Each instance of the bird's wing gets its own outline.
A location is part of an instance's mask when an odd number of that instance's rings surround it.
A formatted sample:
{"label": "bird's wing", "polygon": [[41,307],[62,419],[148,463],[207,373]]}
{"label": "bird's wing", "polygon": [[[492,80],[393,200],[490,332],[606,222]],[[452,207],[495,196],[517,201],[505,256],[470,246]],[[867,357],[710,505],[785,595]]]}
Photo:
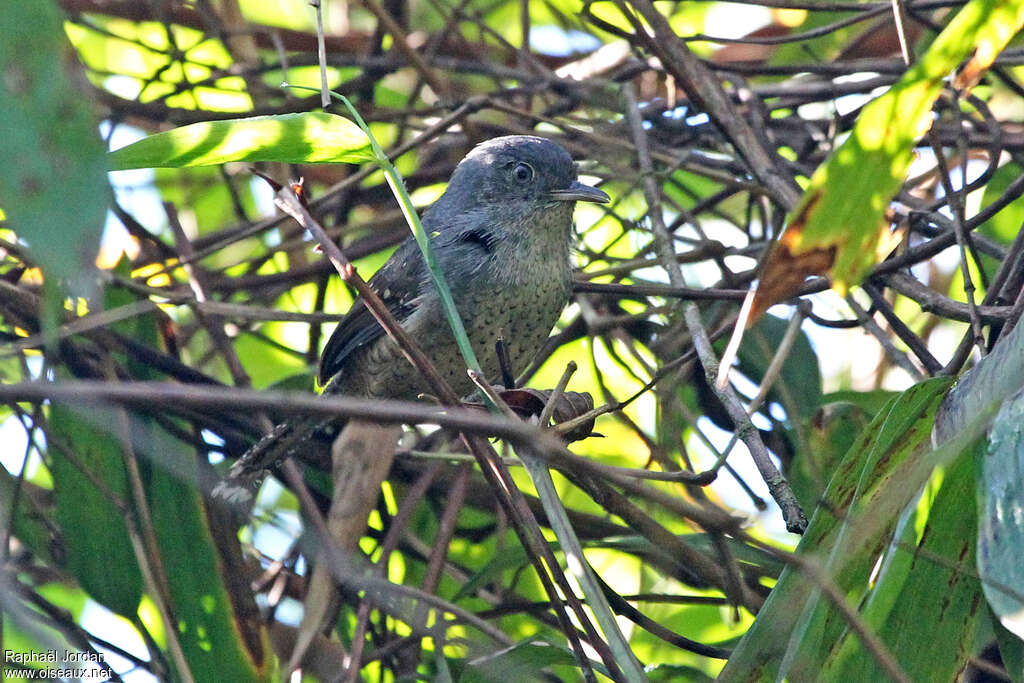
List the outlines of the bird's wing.
{"label": "bird's wing", "polygon": [[[400,322],[405,320],[415,308],[422,284],[423,260],[422,255],[414,241],[408,238],[370,280],[369,284],[379,295],[388,309]],[[326,345],[321,356],[318,378],[321,385],[325,385],[336,376],[344,371],[346,363],[355,351],[382,336],[384,332],[362,298],[357,298],[346,316],[340,321]]]}

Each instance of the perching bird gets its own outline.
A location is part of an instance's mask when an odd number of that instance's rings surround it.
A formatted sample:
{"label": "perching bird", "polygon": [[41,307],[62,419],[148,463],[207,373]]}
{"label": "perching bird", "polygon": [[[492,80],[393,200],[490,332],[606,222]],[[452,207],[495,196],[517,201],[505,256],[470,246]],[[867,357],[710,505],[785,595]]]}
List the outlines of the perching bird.
{"label": "perching bird", "polygon": [[[557,144],[541,137],[505,136],[478,145],[458,165],[444,194],[424,215],[423,222],[471,342],[487,377],[495,379],[499,370],[494,344],[500,334],[507,341],[511,368],[521,371],[538,352],[571,295],[570,248],[573,206],[576,201],[607,202],[604,192],[578,182],[572,158]],[[335,392],[384,398],[411,398],[429,389],[359,299],[335,330],[321,356],[319,379]],[[433,361],[439,372],[460,396],[473,389],[418,246],[410,237],[369,282],[395,316]]]}
{"label": "perching bird", "polygon": [[[512,371],[521,370],[534,358],[571,294],[570,249],[573,205],[576,201],[607,202],[605,192],[577,182],[575,167],[568,153],[554,142],[534,136],[504,136],[480,144],[459,163],[444,194],[425,213],[422,220],[475,351],[487,378],[496,379],[499,368],[493,344],[500,334],[507,343]],[[413,399],[428,388],[359,298],[335,330],[322,354],[318,379],[326,392],[369,397]],[[389,309],[417,341],[459,395],[473,390],[417,244],[409,237],[369,282]],[[250,480],[302,445],[303,429],[294,421],[280,426],[236,462],[229,482],[219,490],[226,498],[238,495],[245,488],[231,484]]]}
{"label": "perching bird", "polygon": [[[422,220],[472,345],[487,378],[495,381],[500,371],[494,343],[501,337],[507,345],[510,370],[520,372],[536,356],[571,295],[570,250],[574,202],[608,202],[606,193],[579,182],[571,156],[556,143],[533,135],[494,138],[475,147],[456,167],[445,193],[425,213]],[[360,298],[336,328],[321,356],[319,379],[326,391],[372,398],[413,399],[430,388],[386,334]],[[401,245],[369,283],[459,396],[473,389],[418,245],[411,238]],[[340,551],[354,551],[388,472],[399,429],[354,420],[349,422],[331,449],[334,491],[326,525]],[[334,592],[330,575],[319,562],[310,580],[300,638],[301,651],[324,624]],[[284,453],[294,452],[302,437],[294,427],[278,427],[270,441],[289,441]],[[275,446],[265,446],[256,463],[237,462],[232,475],[245,475],[246,468],[262,470]]]}

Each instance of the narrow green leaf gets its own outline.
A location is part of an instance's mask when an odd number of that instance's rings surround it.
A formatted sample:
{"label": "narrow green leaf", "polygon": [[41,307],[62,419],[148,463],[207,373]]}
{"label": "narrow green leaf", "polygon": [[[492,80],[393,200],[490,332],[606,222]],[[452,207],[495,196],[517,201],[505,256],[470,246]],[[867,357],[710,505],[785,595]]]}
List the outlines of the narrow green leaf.
{"label": "narrow green leaf", "polygon": [[545,667],[556,665],[571,666],[575,664],[575,656],[564,646],[555,645],[536,638],[531,638],[490,656],[476,657],[466,663],[459,678],[459,683],[482,683],[487,681],[519,679],[524,681],[533,680],[543,680]]}
{"label": "narrow green leaf", "polygon": [[[50,433],[57,439],[51,448],[56,514],[68,551],[67,565],[82,585],[97,601],[129,619],[135,616],[143,585],[141,574],[123,515],[78,467],[84,467],[127,505],[130,501],[121,443],[114,409],[105,407],[86,411],[78,407],[55,404],[50,412]],[[148,345],[155,345],[157,337],[156,325],[151,318],[141,316],[115,323],[111,328]],[[112,286],[104,292],[104,306],[109,310],[135,302],[137,297],[128,290]],[[116,358],[144,379],[157,379],[157,374],[150,368],[120,355]],[[130,271],[130,262],[124,257],[114,271],[126,277]],[[130,419],[133,431],[149,420],[132,415]],[[61,445],[71,450],[70,454],[62,451]]]}
{"label": "narrow green leaf", "polygon": [[[380,145],[359,113],[348,99],[342,95],[332,92],[332,96],[340,100],[346,107],[368,139],[373,158],[381,169],[401,209],[414,238],[422,253],[433,283],[439,296],[445,317],[468,368],[481,372],[481,367],[467,334],[461,317],[456,309],[449,285],[432,249],[428,236],[400,175]],[[496,410],[488,397],[484,396],[484,400],[490,410]]]}
{"label": "narrow green leaf", "polygon": [[[972,656],[975,638],[985,616],[982,604],[981,585],[971,566],[976,536],[975,507],[971,503],[975,487],[974,463],[970,453],[966,453],[945,474],[940,488],[932,503],[918,549],[892,548],[862,611],[866,622],[896,655],[903,669],[913,681],[954,681]],[[833,646],[832,653],[820,672],[822,680],[883,680],[884,674],[873,657],[865,650],[856,635],[848,629]],[[915,546],[913,526],[908,524],[910,545]]]}
{"label": "narrow green leaf", "polygon": [[666,664],[650,667],[645,670],[651,683],[674,683],[685,680],[689,683],[712,683],[715,679],[702,670],[691,666]]}
{"label": "narrow green leaf", "polygon": [[51,472],[54,482],[55,518],[62,531],[67,554],[66,567],[88,593],[98,602],[129,619],[134,618],[142,593],[142,578],[128,534],[128,530],[122,513],[78,466],[84,468],[124,502],[128,499],[127,481],[113,409],[98,407],[85,411],[80,408],[53,404],[50,415],[51,453],[52,457]]}
{"label": "narrow green leaf", "polygon": [[823,395],[822,400],[823,404],[838,402],[849,402],[863,409],[871,419],[887,406],[887,403],[898,396],[899,392],[884,390],[858,391],[850,390],[839,390]]}
{"label": "narrow green leaf", "polygon": [[[742,566],[758,569],[763,575],[778,576],[786,565],[783,561],[765,551],[726,536],[724,541],[734,559]],[[644,537],[638,536],[613,536],[586,541],[583,545],[587,548],[603,548],[620,550],[628,554],[642,557],[654,555],[661,555],[671,560],[670,554]],[[677,534],[679,539],[692,548],[710,554],[717,552],[716,545],[710,536],[705,533]]]}
{"label": "narrow green leaf", "polygon": [[[833,541],[819,548],[827,572],[852,604],[858,604],[866,592],[871,571],[897,523],[900,513],[915,497],[937,463],[921,467],[922,456],[930,448],[930,433],[943,392],[949,385],[949,379],[939,378],[914,386],[897,400],[881,425],[879,441],[867,449],[863,467],[840,486],[850,492],[846,515],[840,514]],[[780,676],[800,678],[820,670],[821,663],[836,640],[847,627],[846,620],[829,600],[822,600],[820,588],[814,586],[792,633],[781,665]],[[901,401],[909,395],[914,398],[908,402]]]}
{"label": "narrow green leaf", "polygon": [[300,163],[360,163],[373,160],[367,136],[353,123],[342,117],[321,111],[195,123],[151,136],[109,153],[111,166],[119,170],[150,167],[180,167],[213,165],[236,161]]}
{"label": "narrow green leaf", "polygon": [[603,591],[591,567],[585,557],[581,545],[558,495],[546,464],[535,455],[521,448],[520,455],[535,487],[545,512],[565,555],[567,568],[580,585],[589,606],[617,663],[621,667],[624,680],[632,682],[646,680],[641,666],[617,624]]}
{"label": "narrow green leaf", "polygon": [[[495,554],[482,568],[468,579],[451,598],[452,602],[456,602],[475,593],[478,589],[500,578],[503,572],[519,568],[526,565],[529,561],[524,548],[520,544],[504,549],[499,553]],[[557,544],[551,543],[552,551],[558,550]]]}
{"label": "narrow green leaf", "polygon": [[[824,503],[815,510],[810,524],[797,549],[798,554],[844,552],[843,561],[836,564],[832,580],[856,602],[866,589],[869,576],[898,512],[919,490],[901,481],[901,476],[917,462],[914,458],[927,448],[936,410],[950,383],[949,379],[933,379],[910,388],[888,404],[862,433],[838,466],[824,495]],[[846,624],[822,597],[814,604],[821,607],[800,621],[802,607],[815,592],[814,586],[798,571],[786,568],[753,625],[746,633],[721,674],[721,681],[774,681],[790,638],[801,628],[794,641],[800,644],[789,675],[795,680],[811,679],[815,662],[820,662],[822,649],[835,640]],[[865,522],[863,530],[849,528],[850,520]],[[878,518],[895,509],[889,520]]]}

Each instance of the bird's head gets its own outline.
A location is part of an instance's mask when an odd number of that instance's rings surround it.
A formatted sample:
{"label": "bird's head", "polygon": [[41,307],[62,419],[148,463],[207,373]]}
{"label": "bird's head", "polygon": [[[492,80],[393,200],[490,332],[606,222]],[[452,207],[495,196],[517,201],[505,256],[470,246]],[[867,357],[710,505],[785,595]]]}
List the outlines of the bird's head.
{"label": "bird's head", "polygon": [[558,144],[542,137],[530,136],[502,136],[479,144],[461,161],[454,172],[445,195],[445,204],[473,209],[500,206],[510,213],[527,213],[533,210],[556,207],[563,204],[571,210],[572,202],[581,201],[605,203],[610,198],[601,190],[579,182],[575,165],[569,154]]}

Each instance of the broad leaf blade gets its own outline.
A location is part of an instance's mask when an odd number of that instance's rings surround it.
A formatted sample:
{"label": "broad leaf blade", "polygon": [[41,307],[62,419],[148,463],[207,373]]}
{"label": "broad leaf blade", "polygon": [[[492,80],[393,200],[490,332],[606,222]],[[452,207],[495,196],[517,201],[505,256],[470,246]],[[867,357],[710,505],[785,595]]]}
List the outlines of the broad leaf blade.
{"label": "broad leaf blade", "polygon": [[978,492],[980,505],[979,540],[977,551],[978,572],[982,577],[985,596],[1004,627],[1018,637],[1024,639],[1024,561],[1024,502],[1024,433],[1020,430],[1024,420],[1024,394],[1019,394],[1002,406],[995,419],[990,434],[987,453],[982,460],[981,475]]}
{"label": "broad leaf blade", "polygon": [[55,2],[5,3],[0,18],[0,129],[3,133],[4,163],[0,164],[0,206],[19,237],[29,243],[34,257],[47,275],[68,279],[77,290],[87,290],[86,275],[96,256],[109,198],[104,150],[95,119],[88,103],[77,93],[67,73],[66,44],[60,13]]}
{"label": "broad leaf blade", "polygon": [[125,503],[130,498],[113,408],[95,408],[85,411],[79,408],[55,404],[51,407],[49,436],[52,453],[51,473],[54,481],[55,518],[62,531],[67,553],[66,566],[81,585],[96,601],[128,619],[134,618],[142,593],[142,579],[123,514],[104,492],[99,490],[92,480],[102,481],[111,492]]}
{"label": "broad leaf blade", "polygon": [[[149,416],[134,413],[135,448],[146,491],[150,514],[168,584],[168,590],[179,631],[177,635],[191,672],[197,680],[259,680],[266,675],[267,643],[249,582],[252,577],[244,570],[236,523],[226,509],[208,509],[199,491],[199,463],[191,449],[169,435]],[[151,317],[141,317],[118,325],[123,332],[139,342],[156,347],[158,336],[157,325]],[[159,372],[130,358],[123,361],[137,378],[152,380],[159,379]],[[136,298],[134,293],[113,286],[107,293],[107,305],[126,305]],[[117,270],[127,270],[127,264],[122,262]]]}
{"label": "broad leaf blade", "polygon": [[[818,358],[804,331],[800,330],[781,368],[780,374],[769,394],[769,399],[779,401],[788,411],[795,408],[798,414],[787,415],[791,422],[811,415],[822,401],[821,374]],[[746,333],[746,342],[739,347],[737,354],[741,370],[756,383],[760,384],[789,326],[789,321],[773,316],[764,316]]]}
{"label": "broad leaf blade", "polygon": [[1005,627],[1019,637],[1024,637],[1024,574],[1020,560],[1024,539],[1024,506],[1019,495],[1024,481],[1024,440],[1019,430],[1024,413],[1024,325],[1017,325],[992,351],[964,376],[943,402],[935,425],[934,440],[940,443],[952,438],[976,422],[987,428],[991,423],[987,455],[982,459],[982,470],[978,488],[979,522],[977,561],[979,573],[987,580],[984,584],[986,599]]}
{"label": "broad leaf blade", "polygon": [[[227,509],[208,509],[199,492],[199,465],[194,453],[179,440],[171,438],[148,414],[132,413],[134,450],[144,482],[151,519],[167,581],[173,612],[179,629],[177,635],[190,670],[196,680],[258,680],[266,674],[267,646],[249,581],[252,577],[244,570],[236,523]],[[157,322],[149,315],[115,323],[116,330],[138,342],[155,348],[160,343]],[[162,377],[157,370],[130,357],[118,358],[135,378],[155,381]],[[106,294],[107,308],[129,305],[138,295],[124,288],[110,287]],[[117,272],[127,275],[128,262],[120,263]]]}
{"label": "broad leaf blade", "polygon": [[[198,492],[199,474],[196,459],[181,445],[154,426],[148,461],[147,492],[155,531],[168,580],[170,594],[179,628],[178,637],[195,680],[224,681],[257,681],[267,676],[267,641],[254,622],[258,617],[246,576],[239,566],[226,566],[232,555],[218,553],[218,544],[237,543],[237,539],[215,534],[206,506]],[[232,581],[235,590],[231,591],[227,583]]]}
{"label": "broad leaf blade", "polygon": [[862,407],[850,401],[826,402],[817,409],[806,425],[807,449],[801,449],[786,467],[785,474],[798,500],[805,509],[813,509],[827,486],[832,473],[871,420],[872,415]]}
{"label": "broad leaf blade", "polygon": [[[891,554],[877,577],[869,599],[862,611],[866,623],[898,657],[900,665],[912,681],[955,680],[972,656],[975,636],[985,617],[981,604],[981,586],[970,565],[976,538],[976,515],[971,500],[975,486],[973,454],[966,453],[946,473],[940,489],[932,503],[918,549],[901,547],[889,549]],[[872,655],[864,649],[858,637],[847,629],[821,671],[822,680],[882,680],[885,676]],[[912,525],[908,527],[912,547],[914,534]]]}

